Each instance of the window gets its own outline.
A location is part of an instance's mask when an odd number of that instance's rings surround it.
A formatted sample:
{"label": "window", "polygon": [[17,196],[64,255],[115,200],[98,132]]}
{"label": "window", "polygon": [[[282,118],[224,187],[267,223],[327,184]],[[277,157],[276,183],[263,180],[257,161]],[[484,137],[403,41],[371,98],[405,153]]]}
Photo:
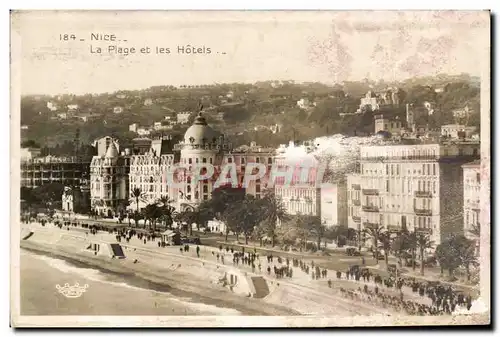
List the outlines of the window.
{"label": "window", "polygon": [[433,182],[433,193],[436,193],[436,182]]}
{"label": "window", "polygon": [[386,175],[389,175],[389,166],[390,165],[386,164]]}
{"label": "window", "polygon": [[232,163],[232,158],[230,157],[227,159],[228,163]]}
{"label": "window", "polygon": [[428,164],[427,165],[427,175],[430,175],[430,166],[432,165]]}
{"label": "window", "polygon": [[205,185],[203,187],[203,193],[208,193],[208,187],[209,186]]}
{"label": "window", "polygon": [[244,164],[245,163],[245,159],[243,156],[241,159],[241,164]]}
{"label": "window", "polygon": [[480,175],[478,172],[476,175],[476,182],[479,183],[480,183],[481,179]]}
{"label": "window", "polygon": [[429,181],[427,181],[427,191],[429,191],[430,193],[431,189],[431,182]]}
{"label": "window", "polygon": [[396,166],[397,170],[397,175],[400,175],[400,165],[399,164]]}
{"label": "window", "polygon": [[425,169],[426,167],[424,163],[422,166],[422,174],[425,175],[426,173],[425,174]]}
{"label": "window", "polygon": [[213,164],[213,158],[210,158],[209,160],[210,164]]}
{"label": "window", "polygon": [[436,175],[436,164],[433,164],[433,175]]}
{"label": "window", "polygon": [[260,158],[258,157],[256,157],[256,163],[260,163]]}
{"label": "window", "polygon": [[192,158],[189,158],[188,160],[188,164],[192,164]]}
{"label": "window", "polygon": [[389,188],[390,188],[389,184],[389,180],[386,180],[386,192],[389,192]]}
{"label": "window", "polygon": [[419,179],[418,184],[418,191],[421,191],[421,183]]}
{"label": "window", "polygon": [[394,175],[394,165],[391,165],[391,175]]}

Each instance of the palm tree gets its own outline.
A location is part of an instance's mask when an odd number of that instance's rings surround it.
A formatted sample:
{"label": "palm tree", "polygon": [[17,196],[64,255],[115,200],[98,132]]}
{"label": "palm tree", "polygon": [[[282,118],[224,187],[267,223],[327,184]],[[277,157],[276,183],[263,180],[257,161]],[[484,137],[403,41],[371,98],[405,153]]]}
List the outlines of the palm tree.
{"label": "palm tree", "polygon": [[417,240],[417,234],[414,230],[413,232],[408,233],[407,238],[408,244],[408,248],[410,251],[411,252],[412,266],[413,271],[415,271],[416,267],[416,252],[418,247]]}
{"label": "palm tree", "polygon": [[167,196],[161,196],[161,197],[157,202],[159,206],[161,214],[161,218],[165,225],[165,228],[171,226],[176,213],[175,208],[170,204],[174,201]]}
{"label": "palm tree", "polygon": [[389,270],[389,262],[388,258],[391,247],[392,240],[389,232],[385,231],[380,233],[379,239],[380,243],[380,247],[384,250],[384,256],[387,270],[388,268]]}
{"label": "palm tree", "polygon": [[148,204],[143,210],[144,215],[145,219],[148,219],[150,223],[150,229],[151,227],[153,231],[156,231],[156,222],[161,216],[161,210],[159,206],[155,203],[151,203],[153,204]]}
{"label": "palm tree", "polygon": [[137,217],[135,219],[136,223],[136,227],[138,224],[138,218],[140,213],[139,210],[139,201],[142,201],[143,199],[143,195],[144,195],[141,189],[136,187],[137,188],[132,189],[131,194],[131,199],[133,199],[136,204],[136,212],[135,216]]}
{"label": "palm tree", "polygon": [[383,227],[376,225],[374,225],[376,226],[364,228],[366,229],[362,230],[372,238],[374,252],[375,258],[378,265],[378,260],[379,254],[378,247],[380,239],[380,237],[383,231]]}
{"label": "palm tree", "polygon": [[261,205],[263,206],[264,212],[263,218],[267,219],[266,224],[268,234],[271,238],[273,248],[275,246],[276,232],[277,223],[282,222],[288,220],[289,217],[286,211],[286,209],[281,199],[275,195],[274,191],[270,191],[265,194],[264,199],[261,199]]}
{"label": "palm tree", "polygon": [[420,274],[424,276],[424,260],[425,250],[428,249],[432,248],[434,246],[434,242],[430,240],[430,236],[428,234],[424,234],[420,233],[416,238],[416,244],[420,251],[420,259],[421,267]]}

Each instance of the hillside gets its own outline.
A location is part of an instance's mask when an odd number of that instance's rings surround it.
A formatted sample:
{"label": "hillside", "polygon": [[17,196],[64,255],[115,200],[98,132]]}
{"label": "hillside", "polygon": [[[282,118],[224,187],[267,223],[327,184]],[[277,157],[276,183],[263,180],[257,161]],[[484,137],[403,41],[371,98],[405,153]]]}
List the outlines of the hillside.
{"label": "hillside", "polygon": [[[362,82],[345,82],[341,85],[329,86],[319,83],[295,83],[291,81],[272,81],[249,84],[238,83],[196,86],[160,86],[137,91],[123,91],[101,94],[46,96],[22,96],[21,107],[22,141],[32,140],[44,146],[54,146],[72,142],[78,129],[80,133],[80,141],[87,144],[100,136],[111,135],[126,143],[138,135],[129,130],[129,125],[136,123],[140,126],[150,126],[170,115],[174,120],[177,112],[192,111],[191,122],[201,104],[209,122],[229,136],[237,146],[252,140],[270,145],[285,143],[292,139],[307,139],[337,133],[350,135],[373,131],[373,112],[364,108],[357,114],[351,114],[360,108],[360,100],[370,90],[378,93],[390,87],[398,87],[399,106],[385,107],[384,114],[395,115],[405,118],[404,106],[408,102],[418,109],[422,108],[425,102],[432,102],[435,113],[431,115],[424,114],[418,118],[418,123],[436,127],[457,121],[453,114],[453,109],[462,109],[467,105],[471,112],[467,119],[468,125],[479,125],[479,80],[464,74],[455,76],[439,75],[434,77],[416,78],[397,83],[374,82],[366,80]],[[166,133],[176,136],[182,135],[190,122],[172,126]],[[279,131],[273,133],[269,128],[277,125]],[[153,131],[150,136],[160,135],[162,131]],[[299,106],[298,101],[302,99],[304,104]]]}

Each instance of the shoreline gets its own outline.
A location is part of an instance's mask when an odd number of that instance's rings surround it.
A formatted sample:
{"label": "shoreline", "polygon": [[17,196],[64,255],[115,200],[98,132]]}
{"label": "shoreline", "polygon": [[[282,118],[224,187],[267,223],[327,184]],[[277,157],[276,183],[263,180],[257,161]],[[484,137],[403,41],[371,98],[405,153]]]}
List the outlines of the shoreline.
{"label": "shoreline", "polygon": [[21,249],[40,255],[63,260],[78,267],[95,269],[105,274],[121,277],[125,283],[142,289],[162,292],[178,297],[189,298],[191,302],[196,302],[239,311],[242,315],[251,316],[271,315],[278,316],[290,316],[301,315],[301,313],[291,309],[266,302],[257,299],[239,296],[221,288],[211,287],[207,280],[206,284],[197,279],[190,280],[181,274],[174,275],[155,270],[145,271],[132,266],[142,266],[141,264],[129,266],[118,259],[107,261],[103,259],[70,252],[60,247],[50,247],[37,243],[22,241],[20,245]]}

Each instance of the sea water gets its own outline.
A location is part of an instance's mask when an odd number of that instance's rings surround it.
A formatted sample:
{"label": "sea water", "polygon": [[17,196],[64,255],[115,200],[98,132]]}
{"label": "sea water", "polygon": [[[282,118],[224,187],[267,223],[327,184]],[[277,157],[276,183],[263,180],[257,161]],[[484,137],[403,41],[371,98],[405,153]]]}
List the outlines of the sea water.
{"label": "sea water", "polygon": [[[64,260],[37,254],[30,251],[21,250],[21,269],[20,274],[21,286],[21,315],[177,315],[241,315],[240,311],[230,308],[225,308],[210,304],[196,302],[188,298],[175,296],[167,291],[160,291],[146,287],[139,287],[127,281],[127,276],[103,272],[99,270],[74,264]],[[73,285],[77,283],[81,286],[89,285],[79,298],[68,298],[60,293],[57,286],[61,287],[66,284]]]}

